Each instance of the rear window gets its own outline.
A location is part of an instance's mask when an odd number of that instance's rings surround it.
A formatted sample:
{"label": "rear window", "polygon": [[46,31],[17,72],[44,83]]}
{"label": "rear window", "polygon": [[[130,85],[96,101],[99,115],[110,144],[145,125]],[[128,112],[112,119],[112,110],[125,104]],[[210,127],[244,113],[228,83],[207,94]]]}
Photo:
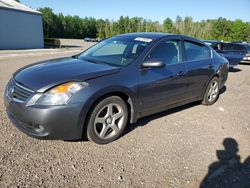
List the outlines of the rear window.
{"label": "rear window", "polygon": [[244,51],[247,49],[243,46],[245,45],[238,44],[228,43],[223,43],[223,50],[226,50],[231,51],[229,50],[236,51]]}
{"label": "rear window", "polygon": [[210,59],[211,57],[211,50],[207,47],[201,44],[189,41],[184,41],[184,44],[186,56],[186,60],[189,61],[194,61],[206,59]]}

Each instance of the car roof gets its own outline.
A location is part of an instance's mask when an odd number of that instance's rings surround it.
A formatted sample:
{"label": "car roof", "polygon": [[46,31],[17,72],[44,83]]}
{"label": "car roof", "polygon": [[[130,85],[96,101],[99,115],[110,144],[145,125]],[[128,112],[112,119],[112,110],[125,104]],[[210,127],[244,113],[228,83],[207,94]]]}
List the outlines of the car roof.
{"label": "car roof", "polygon": [[239,44],[245,46],[249,46],[250,44],[245,42],[244,43],[242,42],[243,43],[237,42],[231,42],[234,44]]}
{"label": "car roof", "polygon": [[204,42],[212,42],[210,43],[221,42],[218,40],[201,40]]}
{"label": "car roof", "polygon": [[116,37],[125,37],[133,39],[138,37],[143,38],[148,38],[154,40],[159,40],[165,37],[172,36],[181,37],[187,40],[190,40],[195,42],[202,43],[204,44],[205,43],[195,38],[188,36],[176,34],[165,33],[159,32],[137,32],[135,33],[131,33],[123,34],[115,36]]}
{"label": "car roof", "polygon": [[224,44],[234,45],[238,45],[245,46],[245,44],[244,43],[240,43],[228,42],[224,42]]}
{"label": "car roof", "polygon": [[[201,42],[206,43],[204,42],[219,43],[217,42],[226,43],[230,43],[230,42],[222,42],[218,40],[203,40],[201,41],[195,38],[183,35],[174,34],[158,32],[136,32],[132,33],[129,33],[117,35],[116,37],[125,37],[132,38],[141,37],[153,39],[160,39],[164,37],[171,36],[179,36],[183,37],[187,39],[190,39],[197,42]],[[244,45],[245,43],[235,43],[238,44]],[[231,42],[231,44],[233,44],[233,42]],[[247,45],[249,45],[250,44],[246,44],[245,45]]]}
{"label": "car roof", "polygon": [[137,32],[135,33],[129,33],[118,35],[118,37],[122,36],[123,37],[130,37],[132,38],[141,37],[153,39],[159,39],[166,36],[176,35],[174,34],[165,33],[159,32]]}

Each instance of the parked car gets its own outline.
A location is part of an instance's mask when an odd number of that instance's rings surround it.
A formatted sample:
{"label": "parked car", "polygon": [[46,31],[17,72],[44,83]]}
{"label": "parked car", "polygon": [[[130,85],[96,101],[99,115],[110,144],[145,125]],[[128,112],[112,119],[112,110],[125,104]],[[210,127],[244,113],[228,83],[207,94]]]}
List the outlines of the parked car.
{"label": "parked car", "polygon": [[100,42],[102,40],[99,38],[84,38],[84,41],[87,42]]}
{"label": "parked car", "polygon": [[250,64],[250,48],[248,44],[231,42],[231,43],[217,41],[215,40],[204,40],[204,42],[212,47],[217,52],[229,60],[229,66],[232,68],[236,66],[240,63],[243,62],[247,63],[249,62]]}
{"label": "parked car", "polygon": [[104,40],[80,54],[72,57],[56,59],[42,62],[27,66],[15,72],[6,87],[4,98],[7,114],[15,126],[28,135],[40,138],[71,140],[80,139],[85,133],[90,141],[100,144],[105,144],[115,140],[120,136],[128,123],[135,123],[139,118],[195,101],[201,101],[206,105],[212,105],[219,98],[219,91],[227,80],[228,70],[228,61],[202,42],[191,37],[161,33],[132,33],[117,36]]}
{"label": "parked car", "polygon": [[239,44],[243,46],[244,46],[244,47],[247,52],[245,55],[245,57],[242,57],[244,58],[240,61],[240,63],[249,64],[250,64],[250,44],[246,42],[233,42]]}
{"label": "parked car", "polygon": [[243,45],[243,47],[244,47],[246,51],[248,51],[249,54],[250,52],[250,43],[238,41],[235,41],[230,43],[233,43]]}
{"label": "parked car", "polygon": [[242,58],[244,59],[240,61],[240,63],[245,64],[250,64],[250,53],[249,53],[245,55],[246,56]]}
{"label": "parked car", "polygon": [[87,42],[91,42],[91,38],[86,37],[85,39],[84,37],[84,41]]}

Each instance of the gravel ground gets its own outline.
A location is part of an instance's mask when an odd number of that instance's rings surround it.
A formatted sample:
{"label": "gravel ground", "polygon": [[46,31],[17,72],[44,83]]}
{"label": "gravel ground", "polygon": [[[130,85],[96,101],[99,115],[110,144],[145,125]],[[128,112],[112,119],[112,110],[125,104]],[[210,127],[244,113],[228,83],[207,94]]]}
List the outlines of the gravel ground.
{"label": "gravel ground", "polygon": [[[140,120],[135,124],[128,126],[123,136],[116,141],[107,145],[99,145],[86,141],[75,142],[42,140],[31,138],[22,133],[11,124],[6,115],[2,96],[0,100],[0,187],[133,187],[199,187],[202,182],[202,187],[239,187],[243,185],[250,188],[250,146],[250,66],[241,65],[235,70],[230,72],[228,81],[218,101],[213,105],[208,107],[195,103],[147,117]],[[79,42],[81,47],[77,48],[15,51],[0,51],[0,95],[3,96],[4,87],[14,71],[23,66],[37,61],[76,54],[91,44]],[[71,44],[71,41],[63,41],[67,44]]]}

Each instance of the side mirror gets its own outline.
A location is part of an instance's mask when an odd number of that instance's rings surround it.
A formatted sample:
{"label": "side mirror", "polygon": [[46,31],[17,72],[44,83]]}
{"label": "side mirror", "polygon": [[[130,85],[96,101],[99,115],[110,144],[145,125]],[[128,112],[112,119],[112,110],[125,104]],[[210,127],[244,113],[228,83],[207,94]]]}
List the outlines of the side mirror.
{"label": "side mirror", "polygon": [[142,63],[142,68],[161,68],[165,66],[165,63],[161,60],[157,59],[159,60],[155,59],[151,59],[153,60],[149,60]]}

